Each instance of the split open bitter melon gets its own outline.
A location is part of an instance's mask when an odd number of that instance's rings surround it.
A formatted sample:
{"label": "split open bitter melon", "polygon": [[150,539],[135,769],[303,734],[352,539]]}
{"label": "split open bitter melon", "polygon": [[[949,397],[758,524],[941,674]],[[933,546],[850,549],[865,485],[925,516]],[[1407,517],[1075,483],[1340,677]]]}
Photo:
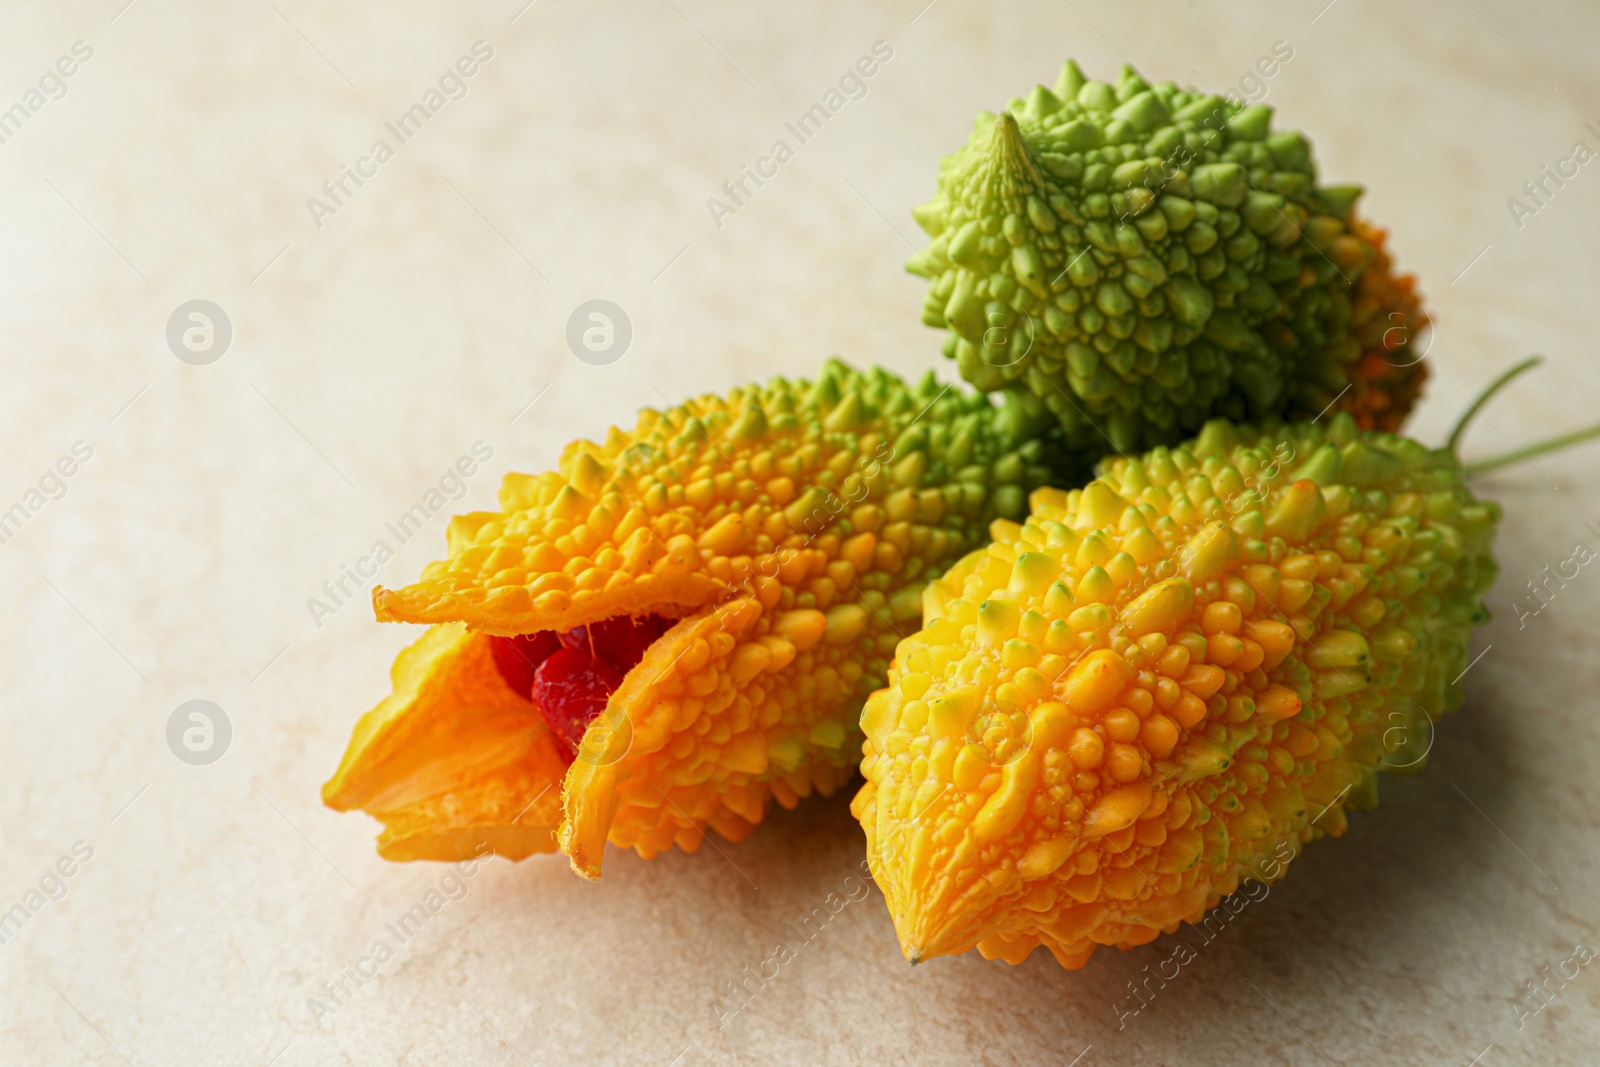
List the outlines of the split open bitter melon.
{"label": "split open bitter melon", "polygon": [[924,584],[985,540],[990,520],[1024,513],[1026,493],[1053,475],[1049,439],[1022,440],[1009,413],[986,397],[933,381],[910,385],[882,370],[861,373],[832,360],[815,381],[776,380],[641,415],[635,428],[567,446],[556,472],[505,477],[498,511],[457,516],[448,526],[449,558],[428,565],[413,586],[373,591],[378,619],[431,625],[393,665],[393,692],[362,719],[323,798],[336,809],[364,809],[385,824],[378,850],[389,859],[460,859],[486,844],[513,860],[560,846],[580,875],[598,877],[607,840],[650,857],[673,846],[696,849],[707,827],[738,841],[762,819],[770,798],[789,808],[811,792],[830,793],[854,775],[860,754],[859,708],[884,679],[894,644],[918,625]]}

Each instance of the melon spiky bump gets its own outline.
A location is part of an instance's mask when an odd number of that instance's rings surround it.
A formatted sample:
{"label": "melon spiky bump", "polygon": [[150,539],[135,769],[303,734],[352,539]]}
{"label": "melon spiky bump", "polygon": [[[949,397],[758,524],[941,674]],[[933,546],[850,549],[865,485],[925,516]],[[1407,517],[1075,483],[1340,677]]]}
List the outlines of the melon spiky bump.
{"label": "melon spiky bump", "polygon": [[1421,393],[1428,372],[1421,347],[1413,341],[1432,324],[1416,291],[1416,276],[1395,274],[1386,245],[1387,232],[1355,218],[1352,231],[1373,248],[1372,264],[1356,279],[1351,328],[1361,348],[1361,356],[1350,373],[1351,390],[1339,398],[1337,408],[1350,412],[1362,428],[1398,432]]}
{"label": "melon spiky bump", "polygon": [[[942,161],[936,196],[913,214],[933,240],[906,266],[930,280],[923,322],[947,330],[945,353],[976,388],[1019,392],[1061,422],[1070,446],[1103,454],[1107,440],[1123,451],[1176,442],[1214,415],[1253,420],[1315,416],[1345,397],[1346,387],[1383,368],[1362,367],[1363,344],[1353,331],[1353,287],[1374,265],[1374,243],[1352,211],[1359,189],[1320,187],[1308,140],[1298,132],[1271,130],[1271,108],[1235,105],[1166,81],[1152,86],[1127,67],[1115,84],[1089,80],[1069,61],[1053,90],[1040,86],[999,115],[981,114],[967,145]],[[1386,395],[1386,426],[1404,417],[1415,392],[1397,388]],[[1412,363],[1404,351],[1387,353],[1392,366]],[[1413,333],[1389,333],[1403,347]],[[1387,277],[1387,258],[1375,268]]]}
{"label": "melon spiky bump", "polygon": [[361,720],[324,800],[337,809],[362,808],[385,823],[379,852],[392,859],[460,859],[486,842],[510,859],[561,847],[578,873],[597,878],[607,840],[648,858],[675,845],[694,851],[708,827],[736,841],[761,821],[770,797],[789,808],[813,792],[830,793],[853,775],[859,756],[859,708],[884,679],[894,644],[918,624],[923,585],[985,539],[991,519],[1025,512],[1027,492],[1051,476],[1047,442],[1019,439],[1009,413],[985,398],[926,379],[914,387],[879,369],[864,374],[832,360],[814,382],[781,379],[643,414],[632,431],[568,445],[555,472],[505,477],[498,511],[457,516],[449,524],[449,558],[429,564],[416,584],[372,595],[379,620],[434,624],[394,665],[394,692]]}
{"label": "melon spiky bump", "polygon": [[1248,429],[1217,420],[1186,446],[1104,461],[1100,476],[1081,491],[1037,490],[1026,523],[996,522],[994,543],[966,557],[926,591],[923,630],[899,644],[888,684],[863,709],[865,785],[852,803],[905,953],[912,961],[972,949],[1017,964],[1042,944],[1067,968],[1082,967],[1097,945],[1138,946],[1201,916],[1248,876],[1274,881],[1305,842],[1346,829],[1345,808],[1375,805],[1377,770],[1419,768],[1431,742],[1431,722],[1459,704],[1471,630],[1488,616],[1480,600],[1496,573],[1491,551],[1499,508],[1471,496],[1455,454],[1384,433],[1360,431],[1347,413],[1321,423]]}

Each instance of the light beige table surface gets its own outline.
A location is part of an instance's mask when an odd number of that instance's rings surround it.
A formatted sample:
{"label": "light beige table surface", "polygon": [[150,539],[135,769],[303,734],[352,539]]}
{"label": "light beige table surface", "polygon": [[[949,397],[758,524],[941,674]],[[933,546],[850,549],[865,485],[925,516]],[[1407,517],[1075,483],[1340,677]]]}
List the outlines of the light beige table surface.
{"label": "light beige table surface", "polygon": [[[1067,973],[1042,953],[1016,969],[973,956],[906,965],[877,892],[845,908],[737,1015],[715,1026],[712,999],[850,877],[864,847],[843,796],[775,815],[748,841],[645,862],[613,850],[599,885],[582,884],[558,856],[488,864],[333,1015],[307,1008],[446,872],[378,860],[372,820],[323,809],[317,793],[411,628],[377,626],[360,600],[315,621],[307,605],[479,440],[494,452],[451,511],[489,505],[501,469],[545,469],[568,438],[599,434],[640,407],[778,372],[805,374],[830,352],[912,373],[935,362],[939,338],[918,323],[924,283],[901,270],[919,235],[909,215],[976,114],[1053,77],[1067,53],[1107,77],[1127,58],[1150,76],[1229,88],[1281,40],[1294,54],[1264,88],[1286,123],[1312,132],[1328,180],[1359,180],[1438,317],[1434,378],[1413,430],[1437,442],[1470,393],[1515,357],[1542,350],[1550,364],[1497,403],[1466,446],[1481,456],[1600,414],[1595,328],[1600,164],[1585,164],[1533,214],[1506,203],[1581,140],[1600,150],[1599,13],[1578,1],[1530,7],[1503,0],[1298,0],[1282,4],[908,3],[503,2],[458,5],[78,0],[0,9],[0,110],[20,101],[78,40],[92,53],[0,148],[0,507],[20,503],[76,441],[93,454],[0,550],[0,910],[56,890],[0,950],[0,1062],[8,1064],[988,1063],[1116,1065],[1600,1063],[1600,962],[1579,969],[1532,1015],[1525,987],[1599,944],[1600,577],[1585,569],[1520,628],[1514,600],[1581,540],[1600,549],[1600,446],[1482,479],[1505,510],[1494,621],[1479,633],[1466,708],[1446,721],[1425,775],[1384,782],[1382,806],[1299,860],[1289,878],[1208,944],[1134,1017],[1125,984],[1172,954],[1168,940]],[[840,113],[720,227],[706,205],[879,40],[894,54]],[[580,363],[563,340],[569,314],[593,297],[624,307],[635,337],[618,363]],[[173,709],[192,698],[216,702],[233,726],[228,751],[208,767],[180,762],[165,739]],[[201,297],[226,310],[232,346],[207,367],[177,360],[163,336],[175,307]],[[480,40],[493,54],[416,136],[401,144],[386,128]],[[384,138],[396,152],[335,211],[314,216],[306,201]],[[398,585],[442,549],[444,512],[377,574]]]}

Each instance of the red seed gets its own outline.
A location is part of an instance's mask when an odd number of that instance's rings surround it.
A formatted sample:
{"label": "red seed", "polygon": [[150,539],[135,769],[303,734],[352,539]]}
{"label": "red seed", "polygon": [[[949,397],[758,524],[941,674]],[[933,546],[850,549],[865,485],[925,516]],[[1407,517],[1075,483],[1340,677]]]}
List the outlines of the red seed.
{"label": "red seed", "polygon": [[544,661],[561,647],[554,631],[541,631],[536,633],[509,637],[491,637],[491,649],[495,663],[503,679],[513,691],[524,697],[530,697],[535,672]]}
{"label": "red seed", "polygon": [[671,627],[674,621],[652,614],[641,618],[617,616],[564,632],[545,631],[514,637],[493,637],[491,647],[496,665],[509,688],[531,699],[563,747],[574,755],[589,723],[603,710],[610,695],[622,683],[623,675],[640,661],[650,645]]}
{"label": "red seed", "polygon": [[587,725],[603,711],[610,695],[623,681],[622,673],[606,662],[592,657],[588,650],[568,647],[558,650],[545,659],[533,676],[532,700],[556,737],[575,756]]}

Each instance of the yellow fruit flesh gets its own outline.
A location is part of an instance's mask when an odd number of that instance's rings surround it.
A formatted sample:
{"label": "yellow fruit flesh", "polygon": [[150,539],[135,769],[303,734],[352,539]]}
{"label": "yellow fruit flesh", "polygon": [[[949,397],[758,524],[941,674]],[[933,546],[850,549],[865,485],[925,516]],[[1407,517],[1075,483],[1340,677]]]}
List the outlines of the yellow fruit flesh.
{"label": "yellow fruit flesh", "polygon": [[340,768],[323,789],[324,802],[339,810],[365,809],[386,823],[378,852],[391,860],[470,858],[486,841],[497,854],[513,859],[555,849],[554,830],[560,823],[560,791],[545,788],[560,780],[566,761],[528,701],[507,688],[493,660],[487,635],[472,632],[459,622],[433,625],[418,642],[400,654],[392,670],[394,692],[360,720]]}

